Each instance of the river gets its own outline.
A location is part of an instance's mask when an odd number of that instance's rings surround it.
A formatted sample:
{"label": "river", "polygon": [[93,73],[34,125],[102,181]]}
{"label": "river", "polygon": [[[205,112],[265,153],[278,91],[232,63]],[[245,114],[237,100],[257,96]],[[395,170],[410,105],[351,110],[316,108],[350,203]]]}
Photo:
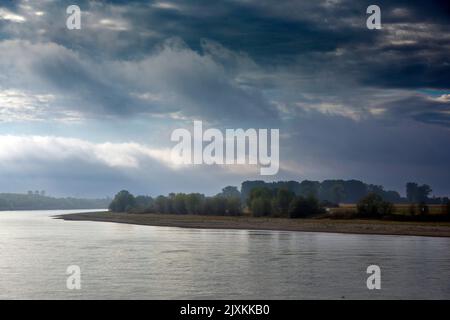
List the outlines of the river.
{"label": "river", "polygon": [[[143,226],[102,222],[68,221],[56,220],[51,217],[58,214],[80,212],[80,210],[66,211],[38,211],[0,212],[0,299],[7,299],[376,299],[450,299],[450,238],[338,234],[324,233],[231,230],[209,230]],[[381,269],[381,290],[368,290],[366,283],[368,276],[366,270],[369,265],[378,265]],[[69,290],[66,285],[68,266],[78,266],[81,271],[81,290]]]}

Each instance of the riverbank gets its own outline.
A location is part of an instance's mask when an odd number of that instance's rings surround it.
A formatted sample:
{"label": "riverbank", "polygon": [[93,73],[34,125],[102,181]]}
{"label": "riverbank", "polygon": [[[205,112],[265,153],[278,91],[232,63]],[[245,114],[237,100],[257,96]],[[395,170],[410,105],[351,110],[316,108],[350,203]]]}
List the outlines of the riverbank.
{"label": "riverbank", "polygon": [[179,215],[157,214],[137,214],[102,212],[91,212],[89,213],[78,213],[55,216],[55,218],[70,221],[92,221],[121,223],[141,225],[190,228],[221,229],[269,230],[284,231],[320,232],[362,234],[398,235],[421,236],[450,237],[450,222],[406,222],[371,220],[343,220],[321,219],[295,219],[273,218],[258,218],[243,216],[239,217],[217,216]]}

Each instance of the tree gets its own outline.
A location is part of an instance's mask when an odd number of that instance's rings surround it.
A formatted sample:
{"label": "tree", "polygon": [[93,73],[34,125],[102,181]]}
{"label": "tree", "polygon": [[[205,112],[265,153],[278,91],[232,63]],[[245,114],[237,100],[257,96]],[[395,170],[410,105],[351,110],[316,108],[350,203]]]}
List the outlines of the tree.
{"label": "tree", "polygon": [[368,192],[370,193],[374,193],[383,197],[384,192],[384,187],[380,185],[374,185],[372,184],[368,186]]}
{"label": "tree", "polygon": [[344,198],[341,200],[347,202],[354,203],[366,195],[367,195],[368,191],[368,186],[364,183],[362,181],[356,180],[348,180],[343,182],[344,190]]}
{"label": "tree", "polygon": [[7,200],[0,198],[0,210],[9,210],[11,209],[11,205]]}
{"label": "tree", "polygon": [[362,182],[358,180],[350,180],[346,181],[342,180],[325,180],[320,184],[319,193],[319,200],[326,200],[334,203],[341,202],[355,202],[362,197],[367,194],[367,185]]}
{"label": "tree", "polygon": [[241,195],[237,187],[233,186],[228,186],[224,188],[223,187],[221,194],[218,195],[228,198],[231,197],[240,197]]}
{"label": "tree", "polygon": [[167,207],[167,198],[164,196],[161,195],[157,197],[154,202],[154,211],[157,213],[170,213],[166,211]]}
{"label": "tree", "polygon": [[263,181],[258,180],[256,181],[244,181],[241,185],[241,197],[244,202],[247,202],[248,206],[251,203],[247,200],[250,196],[250,194],[253,189],[266,186],[266,183]]}
{"label": "tree", "polygon": [[135,199],[133,195],[126,190],[123,190],[116,194],[116,195],[111,203],[109,207],[110,211],[117,212],[126,212],[130,210],[134,207],[135,203]]}
{"label": "tree", "polygon": [[409,182],[406,185],[406,194],[407,198],[410,203],[413,203],[417,201],[417,193],[418,185],[417,183]]}
{"label": "tree", "polygon": [[302,196],[296,196],[291,202],[288,213],[290,218],[303,218],[312,215],[318,214],[323,212],[319,204],[318,199],[312,196],[306,198]]}
{"label": "tree", "polygon": [[197,193],[192,193],[185,196],[185,204],[186,210],[188,214],[200,214],[204,198],[204,195]]}
{"label": "tree", "polygon": [[[241,186],[241,197],[242,201],[246,203],[249,206],[248,198],[250,197],[250,193],[252,189],[259,188],[266,188],[273,192],[279,189],[286,189],[296,194],[298,194],[301,192],[300,183],[296,181],[286,181],[270,182],[266,182],[259,180],[255,181],[244,181]],[[314,182],[318,186],[321,184],[318,182]]]}
{"label": "tree", "polygon": [[385,215],[391,214],[393,211],[393,207],[392,203],[383,200],[381,196],[377,194],[373,193],[369,193],[368,195],[364,197],[358,202],[357,206],[358,214],[364,217],[373,218],[379,218]]}
{"label": "tree", "polygon": [[254,216],[268,216],[272,214],[272,204],[271,206],[272,198],[272,192],[269,188],[263,187],[257,187],[250,190],[250,195],[247,201],[247,203],[252,212]]}
{"label": "tree", "polygon": [[417,197],[416,201],[426,203],[428,199],[428,196],[431,194],[432,190],[430,186],[426,184],[423,185],[418,187],[417,190]]}
{"label": "tree", "polygon": [[384,200],[387,201],[394,203],[398,203],[401,201],[401,197],[399,193],[395,191],[385,191],[383,197]]}
{"label": "tree", "polygon": [[299,195],[303,196],[304,197],[308,197],[310,196],[317,197],[319,192],[320,183],[316,181],[313,181],[305,180],[301,182],[299,186]]}
{"label": "tree", "polygon": [[187,214],[186,203],[186,195],[183,193],[177,193],[173,198],[173,213],[178,214]]}
{"label": "tree", "polygon": [[270,199],[262,197],[256,197],[251,200],[251,204],[250,206],[253,216],[258,217],[271,215],[272,212]]}
{"label": "tree", "polygon": [[217,215],[225,215],[226,213],[226,200],[225,198],[216,196],[217,197],[212,197],[212,214]]}
{"label": "tree", "polygon": [[295,194],[287,189],[282,188],[277,190],[276,196],[273,198],[272,202],[272,206],[274,211],[277,215],[286,216],[288,215],[289,207],[292,200],[295,196]]}
{"label": "tree", "polygon": [[424,202],[427,203],[429,199],[429,195],[431,194],[432,190],[430,186],[426,184],[424,184],[420,186],[416,183],[412,182],[410,182],[406,184],[406,190],[407,198],[410,203],[420,203]]}
{"label": "tree", "polygon": [[338,204],[343,200],[345,195],[344,188],[342,185],[338,184],[337,184],[332,187],[332,202]]}
{"label": "tree", "polygon": [[154,211],[154,205],[153,207],[154,202],[152,197],[148,196],[144,196],[140,195],[135,197],[135,202],[134,207],[139,210],[142,211],[150,212]]}
{"label": "tree", "polygon": [[250,207],[253,200],[257,198],[262,198],[270,201],[272,197],[272,190],[266,187],[256,187],[251,190],[248,198],[247,201],[248,206]]}
{"label": "tree", "polygon": [[242,213],[242,206],[241,202],[240,197],[227,197],[226,200],[226,215],[235,216],[241,215]]}

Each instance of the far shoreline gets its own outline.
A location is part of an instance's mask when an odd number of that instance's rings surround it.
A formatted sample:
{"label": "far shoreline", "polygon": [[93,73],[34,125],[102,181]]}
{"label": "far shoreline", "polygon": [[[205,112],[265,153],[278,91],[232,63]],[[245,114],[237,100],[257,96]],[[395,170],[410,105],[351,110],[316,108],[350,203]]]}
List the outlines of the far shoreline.
{"label": "far shoreline", "polygon": [[108,222],[152,226],[207,229],[253,230],[280,231],[317,232],[351,234],[390,235],[438,237],[450,237],[450,222],[407,222],[376,220],[348,219],[297,219],[239,216],[211,216],[189,215],[159,214],[148,213],[143,214],[104,212],[86,212],[58,215],[53,218],[69,221],[83,221]]}

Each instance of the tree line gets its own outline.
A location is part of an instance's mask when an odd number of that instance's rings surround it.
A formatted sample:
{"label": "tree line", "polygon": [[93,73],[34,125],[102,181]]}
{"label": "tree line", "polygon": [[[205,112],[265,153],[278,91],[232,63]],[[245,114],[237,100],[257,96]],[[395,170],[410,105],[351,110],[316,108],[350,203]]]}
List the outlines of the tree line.
{"label": "tree line", "polygon": [[305,196],[297,195],[293,192],[285,188],[274,189],[270,189],[266,187],[256,187],[251,190],[246,203],[253,216],[257,217],[264,216],[283,217],[298,218],[316,215],[325,212],[324,207],[314,195]]}
{"label": "tree line", "polygon": [[[268,183],[261,181],[244,181],[240,192],[237,187],[229,186],[223,188],[221,193],[214,196],[208,196],[198,193],[171,193],[167,196],[161,195],[155,198],[148,196],[135,196],[125,190],[119,192],[109,206],[110,210],[116,212],[147,213],[211,215],[236,216],[241,215],[245,212],[256,217],[273,217],[304,218],[318,216],[326,214],[329,208],[338,207],[342,200],[356,199],[357,217],[370,218],[380,218],[392,216],[395,210],[393,203],[390,199],[395,199],[403,204],[402,198],[394,191],[385,191],[382,186],[368,185],[356,180],[326,180],[322,183],[306,180],[299,183],[294,181]],[[450,217],[450,206],[448,198],[429,198],[431,187],[414,183],[406,184],[407,194],[405,201],[411,203],[410,216],[425,216],[428,212],[428,202],[439,201]]]}
{"label": "tree line", "polygon": [[365,196],[372,193],[380,196],[383,200],[398,204],[417,203],[424,202],[428,204],[443,204],[448,202],[448,197],[441,198],[439,197],[430,197],[432,190],[430,186],[426,184],[420,185],[414,182],[408,182],[406,185],[406,198],[401,196],[398,191],[390,190],[385,190],[382,185],[367,184],[358,180],[325,180],[321,182],[306,180],[300,182],[294,181],[288,181],[268,182],[255,180],[257,181],[243,181],[241,188],[241,197],[244,202],[249,198],[251,190],[259,187],[267,188],[273,190],[285,189],[295,194],[306,198],[312,196],[323,202],[329,202],[337,204],[342,203],[356,203]]}
{"label": "tree line", "polygon": [[0,211],[19,210],[53,210],[76,209],[103,209],[107,208],[111,201],[111,199],[83,199],[67,197],[68,198],[57,198],[46,196],[41,192],[29,192],[28,194],[0,193]]}
{"label": "tree line", "polygon": [[114,198],[109,207],[110,210],[115,212],[148,213],[177,214],[215,215],[230,216],[242,215],[242,207],[241,200],[239,196],[228,195],[223,193],[210,197],[197,193],[184,194],[186,193],[171,193],[167,196],[161,195],[155,198],[148,196],[134,196],[126,190],[121,190]]}

